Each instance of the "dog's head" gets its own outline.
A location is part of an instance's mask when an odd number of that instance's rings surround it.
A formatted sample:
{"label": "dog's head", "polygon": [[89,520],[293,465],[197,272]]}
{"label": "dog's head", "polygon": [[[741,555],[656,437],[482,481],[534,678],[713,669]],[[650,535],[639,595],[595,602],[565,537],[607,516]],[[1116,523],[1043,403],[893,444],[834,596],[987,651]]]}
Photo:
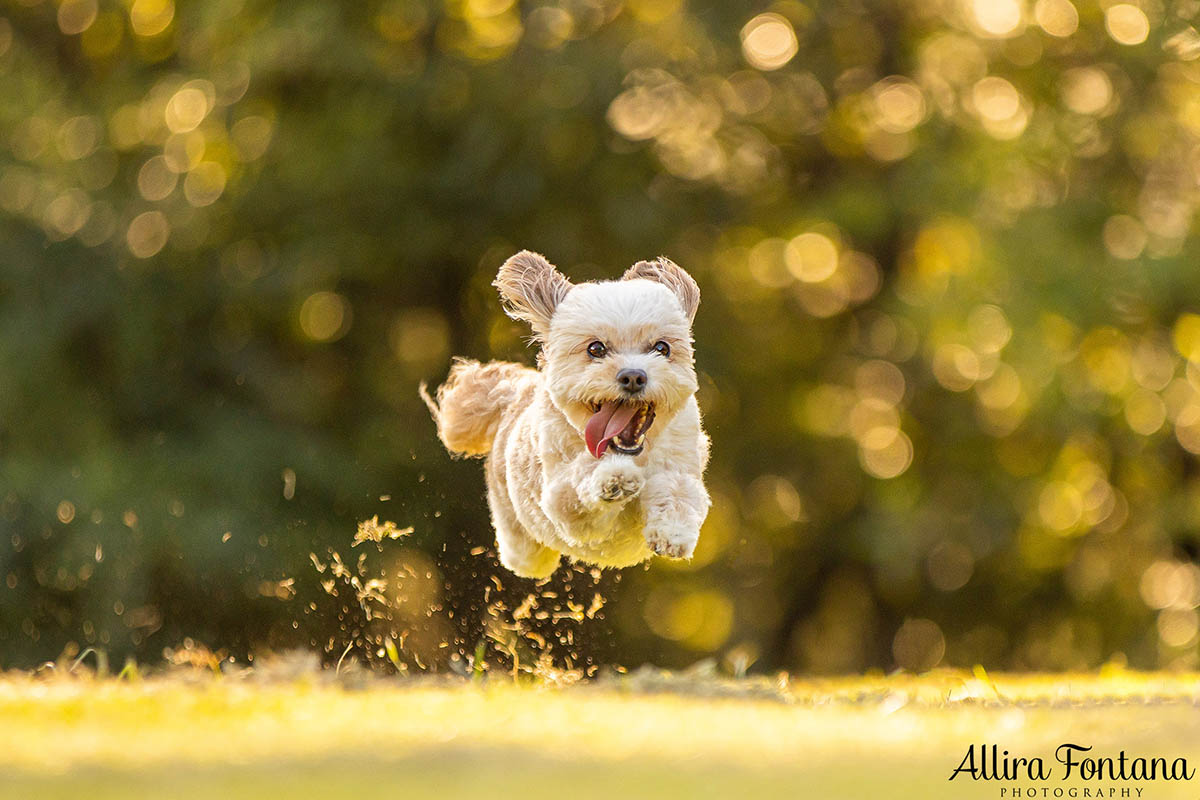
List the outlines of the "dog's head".
{"label": "dog's head", "polygon": [[507,260],[495,280],[509,316],[528,322],[542,348],[540,361],[552,402],[584,437],[588,450],[599,459],[609,449],[631,455],[639,454],[697,390],[690,328],[700,300],[699,288],[689,274],[666,258],[635,263],[620,280],[573,284],[541,256],[524,250]]}

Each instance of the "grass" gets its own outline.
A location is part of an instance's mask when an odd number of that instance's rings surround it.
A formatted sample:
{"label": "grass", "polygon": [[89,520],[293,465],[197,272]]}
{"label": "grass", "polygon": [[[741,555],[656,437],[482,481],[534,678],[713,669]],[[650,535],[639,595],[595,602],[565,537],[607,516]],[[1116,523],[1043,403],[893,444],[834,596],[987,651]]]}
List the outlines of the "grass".
{"label": "grass", "polygon": [[[1200,676],[1115,672],[1099,675],[1029,676],[958,673],[827,680],[722,679],[710,674],[669,674],[647,671],[577,685],[424,679],[335,678],[330,671],[294,671],[284,675],[262,670],[235,678],[181,671],[145,679],[106,680],[14,674],[0,679],[0,796],[18,798],[200,798],[457,797],[850,798],[1000,798],[1000,788],[1031,783],[946,781],[971,744],[996,743],[1018,754],[1053,759],[1054,748],[1065,740],[1093,745],[1105,754],[1184,756],[1200,767]],[[1090,782],[1090,788],[1142,788],[1146,798],[1200,798],[1200,780],[1175,783]],[[1041,787],[1070,787],[1055,775]]]}

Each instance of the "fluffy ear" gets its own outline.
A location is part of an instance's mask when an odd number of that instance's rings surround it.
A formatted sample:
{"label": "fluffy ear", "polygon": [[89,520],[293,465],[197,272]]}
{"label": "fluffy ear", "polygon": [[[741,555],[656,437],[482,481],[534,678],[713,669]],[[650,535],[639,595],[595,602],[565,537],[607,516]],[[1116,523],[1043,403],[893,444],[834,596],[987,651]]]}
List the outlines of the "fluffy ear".
{"label": "fluffy ear", "polygon": [[528,322],[539,339],[548,333],[550,321],[556,308],[572,287],[570,281],[542,256],[530,251],[521,251],[508,259],[501,267],[493,284],[498,290],[504,304],[505,311],[511,318]]}
{"label": "fluffy ear", "polygon": [[623,280],[636,279],[645,279],[662,283],[672,290],[678,299],[689,321],[693,321],[700,301],[700,291],[696,282],[687,272],[665,257],[660,257],[652,261],[642,261],[635,264],[623,275]]}

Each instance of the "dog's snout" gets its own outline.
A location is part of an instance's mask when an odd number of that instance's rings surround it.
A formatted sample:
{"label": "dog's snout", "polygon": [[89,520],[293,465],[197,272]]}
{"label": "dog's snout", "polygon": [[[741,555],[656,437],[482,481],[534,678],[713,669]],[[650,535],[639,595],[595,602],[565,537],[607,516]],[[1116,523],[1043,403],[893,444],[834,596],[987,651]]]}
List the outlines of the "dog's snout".
{"label": "dog's snout", "polygon": [[640,392],[644,389],[647,382],[647,375],[644,370],[627,368],[619,371],[616,376],[616,380],[625,391],[632,393]]}

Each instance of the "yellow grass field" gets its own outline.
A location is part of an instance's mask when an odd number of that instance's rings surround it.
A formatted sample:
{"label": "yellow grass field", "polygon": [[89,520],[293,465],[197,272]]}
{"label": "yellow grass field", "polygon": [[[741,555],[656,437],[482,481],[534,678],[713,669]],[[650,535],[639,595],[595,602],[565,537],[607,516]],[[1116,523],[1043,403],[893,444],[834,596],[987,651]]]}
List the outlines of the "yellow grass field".
{"label": "yellow grass field", "polygon": [[[1200,798],[1200,781],[1062,780],[1054,749],[1064,741],[1094,747],[1092,754],[1184,758],[1200,767],[1200,675],[1117,673],[1098,675],[1021,676],[939,672],[928,675],[821,680],[729,679],[645,670],[592,683],[559,686],[547,681],[518,683],[493,675],[486,681],[334,677],[328,670],[271,677],[256,673],[235,677],[185,672],[134,680],[9,675],[0,680],[0,796],[7,798],[298,798],[357,797],[754,798],[1009,798],[1016,787],[1046,797]],[[994,744],[1017,755],[1042,757],[1053,772],[1045,781],[971,781],[969,775],[947,780],[971,745]]]}

